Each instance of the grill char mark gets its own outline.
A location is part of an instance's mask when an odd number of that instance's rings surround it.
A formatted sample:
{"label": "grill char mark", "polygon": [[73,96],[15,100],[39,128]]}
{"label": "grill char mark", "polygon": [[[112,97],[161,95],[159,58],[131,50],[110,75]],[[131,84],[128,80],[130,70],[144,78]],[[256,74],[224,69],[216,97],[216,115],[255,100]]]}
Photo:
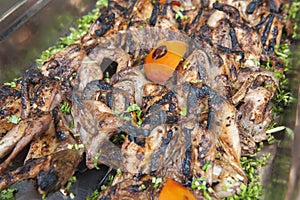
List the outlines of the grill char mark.
{"label": "grill char mark", "polygon": [[239,46],[238,41],[237,39],[235,30],[232,23],[229,21],[229,23],[230,29],[229,34],[231,38],[232,50],[237,50],[238,46]]}
{"label": "grill char mark", "polygon": [[267,38],[271,30],[272,24],[274,19],[274,15],[273,14],[269,14],[268,19],[268,21],[263,32],[261,39],[263,45],[265,45],[267,40]]}
{"label": "grill char mark", "polygon": [[192,151],[191,134],[191,129],[184,128],[183,131],[183,132],[185,136],[186,141],[185,142],[185,151],[184,158],[182,162],[182,172],[185,177],[189,180],[191,177],[191,162],[192,160],[191,155]]}
{"label": "grill char mark", "polygon": [[240,18],[240,14],[238,10],[235,7],[227,5],[228,4],[224,4],[217,2],[216,1],[213,5],[213,8],[217,10],[225,12],[226,14],[232,17],[234,18],[232,19],[238,20]]}
{"label": "grill char mark", "polygon": [[254,12],[257,8],[263,1],[261,0],[253,0],[253,1],[249,3],[246,9],[246,13],[249,14],[249,15],[254,13]]}
{"label": "grill char mark", "polygon": [[155,26],[159,13],[160,9],[159,11],[160,5],[159,1],[157,1],[154,5],[154,7],[152,11],[151,16],[148,23],[150,26]]}

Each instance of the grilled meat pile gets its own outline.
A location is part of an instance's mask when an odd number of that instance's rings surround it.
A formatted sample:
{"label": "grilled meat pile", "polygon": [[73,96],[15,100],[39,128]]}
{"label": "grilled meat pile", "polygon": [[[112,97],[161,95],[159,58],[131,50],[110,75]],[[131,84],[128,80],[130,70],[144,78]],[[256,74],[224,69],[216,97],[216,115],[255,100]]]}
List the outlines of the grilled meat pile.
{"label": "grilled meat pile", "polygon": [[[112,185],[100,195],[99,199],[157,199],[162,188],[169,178],[188,188],[199,199],[203,199],[203,191],[190,189],[194,179],[202,179],[212,190],[209,195],[215,199],[227,197],[240,192],[240,186],[247,183],[247,178],[241,167],[240,156],[254,154],[258,143],[267,139],[266,129],[272,121],[271,108],[278,81],[272,72],[260,67],[258,62],[270,64],[277,71],[283,72],[284,63],[274,55],[275,46],[279,44],[283,30],[284,19],[280,9],[284,2],[275,0],[265,1],[226,0],[216,1],[128,1],[109,1],[108,7],[100,9],[101,14],[88,31],[78,42],[57,53],[47,60],[41,68],[33,68],[26,71],[14,88],[7,86],[0,86],[0,151],[1,165],[0,189],[4,189],[21,180],[33,178],[37,180],[38,190],[42,194],[57,190],[65,185],[67,181],[74,173],[81,159],[86,155],[86,165],[90,168],[94,168],[95,164],[105,164],[113,168],[122,170],[122,175],[116,176]],[[146,62],[180,55],[180,62],[170,67],[172,71],[157,67],[161,74],[154,74],[158,64]],[[15,169],[10,169],[9,165],[26,146],[30,146],[23,165]],[[111,142],[111,138],[121,134],[125,135],[124,142],[119,146]],[[71,113],[64,113],[58,108],[66,102],[71,106]],[[157,188],[151,183],[154,177],[162,177],[162,182]],[[185,49],[183,54],[176,52],[176,48],[181,43]],[[7,119],[12,115],[22,120],[13,123]]]}

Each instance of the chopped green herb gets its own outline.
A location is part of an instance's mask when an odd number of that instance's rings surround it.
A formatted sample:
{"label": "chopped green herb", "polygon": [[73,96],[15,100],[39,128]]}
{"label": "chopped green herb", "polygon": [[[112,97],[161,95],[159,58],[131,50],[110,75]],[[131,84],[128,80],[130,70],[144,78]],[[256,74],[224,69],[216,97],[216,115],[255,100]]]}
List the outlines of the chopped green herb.
{"label": "chopped green herb", "polygon": [[152,177],[152,181],[153,185],[154,188],[158,188],[162,182],[162,178],[158,177]]}
{"label": "chopped green herb", "polygon": [[125,139],[125,134],[123,133],[119,134],[117,134],[112,136],[112,140],[111,141],[115,144],[123,144],[123,143]]}
{"label": "chopped green herb", "polygon": [[3,200],[15,200],[16,198],[15,199],[14,195],[17,191],[17,189],[15,188],[7,188],[9,189],[5,189],[0,192],[0,199]]}
{"label": "chopped green herb", "polygon": [[211,168],[211,161],[207,161],[207,159],[205,163],[202,167],[202,170],[206,172]]}
{"label": "chopped green herb", "polygon": [[185,116],[187,115],[187,108],[182,108],[180,112],[179,113],[180,115]]}
{"label": "chopped green herb", "polygon": [[17,77],[19,78],[14,78],[13,81],[16,82],[22,79],[22,77]]}
{"label": "chopped green herb", "polygon": [[206,190],[207,189],[206,184],[206,178],[204,177],[199,177],[201,178],[196,178],[192,180],[191,188],[194,189],[202,190]]}
{"label": "chopped green herb", "polygon": [[131,112],[135,111],[140,110],[140,108],[137,104],[133,104],[129,106],[125,111],[126,112]]}
{"label": "chopped green herb", "polygon": [[201,178],[196,178],[192,180],[191,188],[194,189],[201,190],[203,192],[203,196],[208,200],[212,200],[212,198],[209,193],[214,193],[214,191],[211,187],[207,187],[206,177],[199,177]]}
{"label": "chopped green herb", "polygon": [[182,7],[176,12],[175,17],[176,21],[178,19],[183,20],[188,19],[188,16],[184,15],[184,8]]}
{"label": "chopped green herb", "polygon": [[142,183],[141,187],[144,191],[146,188],[147,187],[143,184]]}
{"label": "chopped green herb", "polygon": [[70,193],[69,196],[71,199],[75,199],[75,195],[72,193]]}
{"label": "chopped green herb", "polygon": [[141,116],[142,112],[141,108],[136,104],[133,104],[129,106],[129,107],[124,111],[128,113],[130,112],[134,112],[136,113],[137,121],[138,119],[137,124],[139,127],[142,123],[142,120]]}
{"label": "chopped green herb", "polygon": [[107,186],[103,185],[101,185],[100,190],[103,191],[107,189]]}
{"label": "chopped green herb", "polygon": [[111,186],[115,177],[114,175],[109,175],[108,178],[108,185]]}
{"label": "chopped green herb", "polygon": [[75,127],[74,120],[72,120],[70,126],[69,127],[70,129],[74,129]]}
{"label": "chopped green herb", "polygon": [[212,200],[212,198],[206,190],[204,190],[203,193],[204,198],[207,200]]}
{"label": "chopped green herb", "polygon": [[67,115],[71,114],[71,109],[70,105],[66,102],[64,102],[64,103],[60,105],[60,110],[64,113],[69,114]]}
{"label": "chopped green herb", "polygon": [[10,86],[11,88],[15,88],[17,86],[16,82],[12,81],[14,82],[5,82],[4,85],[6,86]]}
{"label": "chopped green herb", "polygon": [[259,61],[255,59],[251,59],[253,62],[255,66],[260,66],[260,62]]}
{"label": "chopped green herb", "polygon": [[47,196],[47,194],[43,194],[42,197],[43,200],[46,200]]}
{"label": "chopped green herb", "polygon": [[82,144],[75,144],[74,146],[75,150],[84,149],[84,145]]}
{"label": "chopped green herb", "polygon": [[122,170],[121,169],[117,169],[117,174],[118,176],[122,176]]}
{"label": "chopped green herb", "polygon": [[123,116],[125,115],[123,114],[119,116],[121,117],[121,118],[127,121],[131,121],[131,118],[127,116]]}
{"label": "chopped green herb", "polygon": [[270,71],[273,71],[274,69],[272,65],[271,64],[270,58],[268,58],[266,65],[266,69]]}
{"label": "chopped green herb", "polygon": [[105,75],[104,81],[108,83],[110,82],[110,77],[109,72],[106,72]]}
{"label": "chopped green herb", "polygon": [[9,123],[18,124],[21,120],[21,118],[15,115],[11,115],[13,116],[9,116],[7,119]]}
{"label": "chopped green herb", "polygon": [[95,154],[94,159],[94,166],[97,170],[101,169],[98,167],[98,158],[99,158],[101,154],[101,150]]}
{"label": "chopped green herb", "polygon": [[291,2],[288,13],[288,17],[292,20],[294,21],[293,27],[293,31],[292,38],[295,39],[299,37],[298,32],[299,34],[299,29],[297,21],[299,20],[300,4],[300,2],[294,1],[292,2]]}
{"label": "chopped green herb", "polygon": [[86,200],[97,200],[100,194],[101,193],[97,190],[94,190],[92,194],[88,197],[87,196]]}
{"label": "chopped green herb", "polygon": [[272,144],[276,142],[276,140],[273,135],[269,135],[268,139],[267,140],[268,144]]}
{"label": "chopped green herb", "polygon": [[258,169],[262,166],[266,166],[271,155],[269,154],[265,154],[267,155],[263,155],[261,158],[249,157],[242,157],[241,160],[242,167],[246,173],[247,175],[248,181],[248,185],[241,184],[240,188],[241,190],[240,194],[235,194],[234,196],[226,198],[226,200],[238,200],[249,199],[257,200],[261,199],[261,197],[263,193],[263,187],[260,182],[258,174]]}
{"label": "chopped green herb", "polygon": [[77,181],[76,176],[71,176],[73,177],[70,177],[67,183],[65,188],[67,192],[68,191],[71,189],[72,184],[76,182]]}
{"label": "chopped green herb", "polygon": [[187,62],[184,63],[183,68],[184,70],[187,69],[190,64],[191,63],[187,61]]}
{"label": "chopped green herb", "polygon": [[99,7],[107,7],[108,5],[108,0],[99,0],[96,2],[96,6]]}

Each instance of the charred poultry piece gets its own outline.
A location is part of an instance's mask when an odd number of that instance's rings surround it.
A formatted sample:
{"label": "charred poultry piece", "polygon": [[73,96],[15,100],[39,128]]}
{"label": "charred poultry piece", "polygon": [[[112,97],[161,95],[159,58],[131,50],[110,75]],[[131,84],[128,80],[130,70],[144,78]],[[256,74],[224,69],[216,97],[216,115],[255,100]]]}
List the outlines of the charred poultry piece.
{"label": "charred poultry piece", "polygon": [[[105,164],[113,168],[122,170],[122,175],[116,176],[111,187],[101,193],[99,199],[159,199],[164,185],[172,180],[184,187],[190,199],[204,199],[204,191],[192,189],[192,181],[199,180],[209,189],[209,195],[214,199],[220,199],[240,192],[240,186],[247,183],[247,178],[240,164],[240,156],[252,154],[257,147],[256,143],[267,139],[266,129],[272,121],[271,106],[278,82],[273,73],[262,68],[254,61],[269,61],[275,70],[282,71],[282,62],[274,54],[274,48],[281,40],[283,13],[279,12],[281,5],[260,1],[143,1],[109,1],[108,6],[101,9],[99,18],[94,22],[87,33],[77,42],[49,58],[41,68],[29,69],[17,83],[15,88],[0,86],[0,172],[0,189],[4,189],[21,180],[35,178],[41,194],[57,190],[65,185],[67,181],[74,173],[85,152],[87,168],[94,168],[95,164]],[[9,168],[10,163],[26,146],[30,146],[24,165],[14,169]],[[121,147],[111,142],[111,137],[122,134],[126,135]],[[64,102],[69,102],[72,111],[67,114],[59,111],[59,106]],[[161,177],[161,184],[155,185],[152,180]],[[16,121],[7,120],[12,116],[17,117]],[[69,148],[81,144],[84,148]],[[75,128],[68,128],[73,122]]]}

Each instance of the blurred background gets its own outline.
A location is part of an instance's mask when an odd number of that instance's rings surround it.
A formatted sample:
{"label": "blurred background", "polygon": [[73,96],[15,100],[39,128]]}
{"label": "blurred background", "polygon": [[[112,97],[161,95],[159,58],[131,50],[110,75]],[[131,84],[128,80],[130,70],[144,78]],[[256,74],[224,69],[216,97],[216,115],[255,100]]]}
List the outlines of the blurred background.
{"label": "blurred background", "polygon": [[58,38],[67,34],[72,25],[78,18],[94,8],[97,0],[18,0],[0,0],[0,83],[9,81],[21,75],[25,68],[27,68],[34,64],[35,59],[39,57],[42,51],[55,44]]}

